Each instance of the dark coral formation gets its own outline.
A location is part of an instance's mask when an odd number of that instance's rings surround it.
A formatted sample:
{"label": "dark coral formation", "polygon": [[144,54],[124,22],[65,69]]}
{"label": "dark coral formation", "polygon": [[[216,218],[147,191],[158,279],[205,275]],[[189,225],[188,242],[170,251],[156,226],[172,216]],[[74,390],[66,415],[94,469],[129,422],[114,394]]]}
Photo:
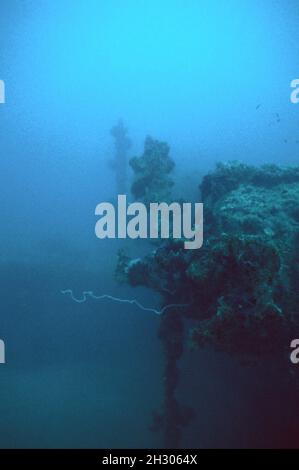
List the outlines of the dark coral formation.
{"label": "dark coral formation", "polygon": [[290,340],[299,330],[299,262],[299,168],[284,168],[272,165],[258,168],[234,162],[218,165],[215,171],[205,176],[200,187],[202,200],[204,204],[204,246],[199,250],[185,250],[181,240],[161,241],[158,248],[144,258],[132,261],[123,258],[120,270],[131,285],[145,285],[160,293],[164,304],[187,304],[185,308],[168,310],[162,317],[160,335],[164,345],[166,362],[165,377],[165,401],[163,414],[158,421],[164,430],[166,443],[178,446],[180,440],[182,428],[186,422],[183,418],[183,407],[176,402],[175,393],[178,376],[178,362],[183,350],[184,317],[194,322],[189,337],[192,345],[203,346],[209,344],[223,351],[242,357],[260,357],[268,354],[281,356],[288,350]]}
{"label": "dark coral formation", "polygon": [[298,328],[298,318],[297,307],[299,296],[298,286],[299,282],[298,256],[299,226],[298,212],[299,208],[299,168],[284,168],[272,165],[259,168],[234,163],[218,166],[215,172],[205,177],[201,186],[207,222],[206,229],[207,233],[205,247],[188,268],[198,287],[202,291],[202,282],[212,283],[215,290],[205,310],[210,312],[205,320],[201,321],[194,331],[193,338],[199,343],[212,342],[216,346],[230,352],[253,354],[278,353],[289,347],[290,334]]}
{"label": "dark coral formation", "polygon": [[144,146],[144,152],[142,156],[133,158],[129,161],[134,173],[134,178],[131,190],[136,200],[144,203],[147,205],[151,202],[167,202],[169,199],[173,182],[170,175],[174,167],[174,162],[169,155],[169,147],[166,143],[147,137]]}
{"label": "dark coral formation", "polygon": [[279,349],[299,317],[297,313],[299,276],[298,259],[299,230],[299,170],[272,166],[257,168],[234,163],[218,166],[215,172],[208,175],[204,178],[201,186],[205,217],[205,239],[203,248],[199,250],[184,250],[183,241],[169,240],[160,244],[158,248],[143,259],[126,265],[126,278],[131,285],[145,285],[161,293],[165,303],[189,303],[183,314],[199,322],[192,337],[201,343],[211,342],[226,351],[252,354],[266,352],[273,352],[273,348]]}

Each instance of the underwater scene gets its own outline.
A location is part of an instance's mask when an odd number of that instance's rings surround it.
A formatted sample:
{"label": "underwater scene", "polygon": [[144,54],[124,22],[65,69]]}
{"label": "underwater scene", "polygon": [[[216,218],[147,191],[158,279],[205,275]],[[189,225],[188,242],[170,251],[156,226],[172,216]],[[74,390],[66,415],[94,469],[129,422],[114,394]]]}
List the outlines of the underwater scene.
{"label": "underwater scene", "polygon": [[299,8],[297,0],[28,0],[0,0],[0,182],[1,186],[0,315],[0,449],[299,449]]}

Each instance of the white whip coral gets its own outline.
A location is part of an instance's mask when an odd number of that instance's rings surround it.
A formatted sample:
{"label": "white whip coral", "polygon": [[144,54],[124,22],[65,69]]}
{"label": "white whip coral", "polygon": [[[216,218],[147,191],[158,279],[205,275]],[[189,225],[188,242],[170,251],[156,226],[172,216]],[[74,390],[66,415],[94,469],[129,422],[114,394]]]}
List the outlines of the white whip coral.
{"label": "white whip coral", "polygon": [[140,302],[134,299],[123,299],[119,298],[106,294],[99,295],[95,295],[92,291],[82,291],[82,297],[78,299],[74,295],[71,289],[61,290],[61,294],[69,294],[72,300],[77,303],[82,303],[86,302],[89,297],[95,300],[102,300],[106,299],[111,300],[115,302],[129,304],[137,306],[138,308],[142,310],[151,312],[157,315],[161,315],[167,310],[172,308],[176,308],[187,307],[189,304],[169,304],[165,306],[160,310],[154,308],[148,307],[143,306]]}

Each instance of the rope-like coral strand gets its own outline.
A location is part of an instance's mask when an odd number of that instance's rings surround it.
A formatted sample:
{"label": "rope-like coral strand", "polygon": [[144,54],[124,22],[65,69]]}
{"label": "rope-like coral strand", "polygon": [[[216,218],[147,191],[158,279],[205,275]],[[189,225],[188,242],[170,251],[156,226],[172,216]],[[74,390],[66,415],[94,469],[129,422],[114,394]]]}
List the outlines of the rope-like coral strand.
{"label": "rope-like coral strand", "polygon": [[73,293],[71,289],[61,290],[61,294],[69,294],[72,300],[77,303],[83,303],[87,301],[87,297],[97,300],[109,299],[115,302],[124,303],[135,305],[142,310],[151,312],[157,315],[161,315],[167,310],[171,308],[176,308],[187,307],[189,304],[169,304],[165,306],[160,310],[148,307],[145,307],[136,300],[135,299],[129,300],[131,299],[123,299],[119,298],[106,294],[99,295],[95,295],[92,291],[83,291],[82,298],[76,298]]}

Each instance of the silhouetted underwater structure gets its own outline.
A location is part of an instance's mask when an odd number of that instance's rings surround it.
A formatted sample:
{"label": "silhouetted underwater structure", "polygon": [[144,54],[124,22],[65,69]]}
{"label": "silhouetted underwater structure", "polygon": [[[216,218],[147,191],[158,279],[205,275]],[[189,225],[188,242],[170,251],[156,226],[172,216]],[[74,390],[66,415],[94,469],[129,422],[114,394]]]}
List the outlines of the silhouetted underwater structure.
{"label": "silhouetted underwater structure", "polygon": [[[197,250],[185,250],[184,239],[171,239],[156,240],[150,253],[142,258],[131,259],[123,250],[119,251],[115,274],[117,281],[134,286],[146,286],[159,294],[162,300],[160,311],[144,307],[135,301],[87,292],[79,302],[86,301],[88,295],[97,299],[108,298],[120,302],[127,302],[160,315],[159,337],[162,341],[165,360],[164,375],[164,396],[163,409],[153,412],[152,430],[162,432],[164,436],[164,445],[168,448],[180,448],[183,429],[195,416],[193,409],[178,402],[176,394],[179,377],[179,362],[186,346],[199,348],[208,345],[241,359],[249,360],[269,357],[279,362],[289,354],[290,338],[295,338],[299,331],[299,167],[283,167],[272,165],[256,167],[237,162],[221,163],[202,179],[198,199],[204,203],[204,243],[202,248]],[[171,201],[173,161],[170,156],[168,144],[147,137],[143,154],[130,160],[134,175],[131,191],[134,197],[147,205],[151,201]]]}
{"label": "silhouetted underwater structure", "polygon": [[[193,325],[189,332],[189,345],[193,347],[211,345],[218,349],[245,359],[259,358],[267,356],[280,357],[289,354],[289,341],[299,330],[299,316],[298,311],[299,289],[299,167],[283,167],[268,165],[259,168],[236,162],[218,164],[215,170],[204,177],[200,186],[201,199],[204,204],[204,246],[198,250],[184,250],[183,240],[162,240],[145,258],[132,260],[121,251],[116,271],[117,278],[133,286],[143,285],[159,293],[162,299],[162,306],[177,304],[181,306],[165,310],[161,318],[159,336],[163,344],[165,359],[164,390],[164,410],[154,412],[152,429],[163,431],[165,447],[180,447],[183,428],[194,418],[194,410],[179,403],[176,397],[176,390],[179,379],[178,364],[183,352],[186,320]],[[172,185],[170,175],[174,165],[169,156],[169,149],[166,144],[147,138],[143,155],[131,161],[135,176],[132,187],[133,194],[144,202],[169,200],[169,191]]]}
{"label": "silhouetted underwater structure", "polygon": [[131,140],[128,138],[127,133],[128,132],[124,124],[122,119],[119,119],[118,123],[111,129],[110,133],[114,137],[114,141],[115,153],[114,158],[111,162],[111,168],[115,171],[116,179],[116,186],[117,194],[125,194],[127,191],[127,168],[128,164],[127,159],[127,153],[131,146]]}

